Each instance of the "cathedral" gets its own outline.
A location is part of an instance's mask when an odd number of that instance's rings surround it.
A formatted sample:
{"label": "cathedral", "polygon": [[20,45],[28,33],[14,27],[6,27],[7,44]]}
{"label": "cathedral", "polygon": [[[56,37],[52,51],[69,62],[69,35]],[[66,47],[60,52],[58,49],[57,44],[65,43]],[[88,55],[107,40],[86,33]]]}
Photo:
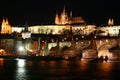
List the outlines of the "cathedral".
{"label": "cathedral", "polygon": [[113,19],[109,19],[108,22],[108,23],[109,26],[113,26],[114,24],[114,20]]}
{"label": "cathedral", "polygon": [[4,17],[2,22],[1,29],[1,34],[11,34],[12,32],[12,28],[10,24],[9,23],[7,18],[5,19]]}
{"label": "cathedral", "polygon": [[63,11],[61,14],[56,13],[55,22],[55,24],[59,25],[72,24],[81,23],[85,23],[84,19],[80,16],[81,17],[73,17],[72,14],[72,10],[69,15],[66,13],[65,8],[64,6]]}

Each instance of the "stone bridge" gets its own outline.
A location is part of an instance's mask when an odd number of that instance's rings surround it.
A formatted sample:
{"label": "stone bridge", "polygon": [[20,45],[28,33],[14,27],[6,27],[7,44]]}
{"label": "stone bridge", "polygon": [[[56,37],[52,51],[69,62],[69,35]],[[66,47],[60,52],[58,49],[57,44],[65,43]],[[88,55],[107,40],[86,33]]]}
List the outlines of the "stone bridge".
{"label": "stone bridge", "polygon": [[[84,40],[69,42],[64,42],[62,45],[62,42],[59,42],[59,47],[62,48],[58,50],[63,50],[61,49],[65,46],[67,46],[67,44],[69,44],[67,49],[63,51],[62,51],[62,55],[64,55],[68,57],[69,55],[71,58],[71,55],[78,56],[76,55],[82,54],[82,57],[87,58],[96,58],[102,56],[109,56],[110,54],[109,49],[110,49],[120,44],[120,39],[118,38],[114,39],[116,38],[111,38],[113,39],[101,39],[97,40],[99,39],[95,40]],[[56,49],[55,50],[56,50],[56,54],[59,53],[61,52]],[[64,43],[65,45],[63,45]]]}

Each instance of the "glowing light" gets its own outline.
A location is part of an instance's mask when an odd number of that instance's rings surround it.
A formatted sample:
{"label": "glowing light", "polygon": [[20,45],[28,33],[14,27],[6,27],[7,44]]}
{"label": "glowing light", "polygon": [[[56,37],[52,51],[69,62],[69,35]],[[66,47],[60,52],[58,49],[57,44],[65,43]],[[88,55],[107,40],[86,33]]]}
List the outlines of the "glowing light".
{"label": "glowing light", "polygon": [[94,36],[94,38],[97,38],[97,36]]}
{"label": "glowing light", "polygon": [[29,32],[24,32],[23,34],[22,32],[22,37],[23,39],[28,38],[32,37],[31,36],[31,33]]}
{"label": "glowing light", "polygon": [[66,40],[68,38],[65,37],[64,39]]}
{"label": "glowing light", "polygon": [[78,40],[78,38],[75,39]]}
{"label": "glowing light", "polygon": [[7,55],[5,50],[4,49],[0,49],[0,55]]}
{"label": "glowing light", "polygon": [[105,58],[105,56],[108,56],[108,58],[110,54],[108,50],[100,50],[98,53],[98,57],[104,56],[102,57]]}
{"label": "glowing light", "polygon": [[19,49],[21,51],[25,50],[24,49],[24,47],[20,46]]}
{"label": "glowing light", "polygon": [[1,58],[0,57],[0,61],[3,61],[5,59]]}
{"label": "glowing light", "polygon": [[4,65],[4,58],[0,58],[0,65]]}
{"label": "glowing light", "polygon": [[15,59],[18,60],[18,67],[24,67],[25,65],[25,60],[23,59]]}
{"label": "glowing light", "polygon": [[84,38],[84,36],[81,37]]}
{"label": "glowing light", "polygon": [[52,42],[54,42],[54,39],[51,39]]}
{"label": "glowing light", "polygon": [[64,41],[64,39],[61,40]]}
{"label": "glowing light", "polygon": [[106,39],[106,42],[108,42],[108,39]]}

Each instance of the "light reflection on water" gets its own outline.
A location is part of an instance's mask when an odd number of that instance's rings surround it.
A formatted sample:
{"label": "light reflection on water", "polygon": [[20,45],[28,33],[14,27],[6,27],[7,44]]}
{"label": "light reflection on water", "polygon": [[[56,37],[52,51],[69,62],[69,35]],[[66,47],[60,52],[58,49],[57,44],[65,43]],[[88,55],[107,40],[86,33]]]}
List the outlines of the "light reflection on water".
{"label": "light reflection on water", "polygon": [[0,58],[0,66],[3,66],[4,64],[4,58]]}
{"label": "light reflection on water", "polygon": [[15,80],[29,80],[28,75],[27,77],[26,64],[26,60],[24,59],[15,59],[17,60],[17,64],[15,76]]}
{"label": "light reflection on water", "polygon": [[79,70],[84,71],[86,71],[88,67],[87,64],[88,66],[88,62],[79,62],[77,63],[79,67]]}
{"label": "light reflection on water", "polygon": [[0,76],[1,74],[0,80],[6,80],[4,79],[13,80],[116,80],[118,78],[120,79],[119,75],[120,71],[120,64],[119,62],[113,63],[108,62],[100,63],[94,63],[84,62],[77,60],[79,61],[72,61],[62,60],[58,61],[50,60],[51,61],[43,60],[34,60],[16,59],[6,59],[2,58],[4,59],[0,59]]}
{"label": "light reflection on water", "polygon": [[113,67],[113,64],[108,62],[104,62],[102,63],[101,63],[99,67],[100,69],[100,71],[111,71]]}
{"label": "light reflection on water", "polygon": [[25,63],[26,64],[24,59],[15,59],[19,62],[17,62],[17,66],[18,68],[25,67]]}

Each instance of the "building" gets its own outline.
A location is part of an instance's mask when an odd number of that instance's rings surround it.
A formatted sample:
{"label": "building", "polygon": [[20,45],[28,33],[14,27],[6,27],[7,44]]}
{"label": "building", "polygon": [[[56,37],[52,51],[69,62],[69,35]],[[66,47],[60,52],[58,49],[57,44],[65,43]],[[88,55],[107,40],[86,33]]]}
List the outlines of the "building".
{"label": "building", "polygon": [[2,22],[1,29],[1,34],[11,34],[12,32],[12,27],[9,23],[8,19],[7,18],[5,19],[4,17]]}
{"label": "building", "polygon": [[101,26],[97,27],[96,31],[97,29],[97,35],[102,36],[119,36],[120,26],[120,25],[114,25],[114,20],[113,19],[109,19],[108,21],[108,25],[104,26]]}
{"label": "building", "polygon": [[[63,11],[61,14],[56,13],[55,20],[55,25],[42,25],[30,26],[28,27],[28,31],[29,31],[33,34],[55,34],[59,35],[62,34],[67,31],[71,31],[72,29],[73,34],[76,34],[74,35],[79,34],[86,35],[86,34],[88,35],[93,32],[95,31],[96,25],[90,25],[92,24],[86,25],[86,22],[85,21],[81,16],[75,17],[72,16],[72,10],[69,15],[67,13],[65,9],[65,8],[64,6]],[[24,31],[24,27],[13,27],[12,30],[12,32],[20,32],[18,33],[22,32],[23,29]]]}
{"label": "building", "polygon": [[72,24],[81,23],[85,23],[84,19],[80,16],[78,17],[73,17],[72,14],[72,10],[69,15],[66,13],[65,7],[64,6],[63,11],[61,14],[56,13],[55,22],[55,24],[59,25]]}

